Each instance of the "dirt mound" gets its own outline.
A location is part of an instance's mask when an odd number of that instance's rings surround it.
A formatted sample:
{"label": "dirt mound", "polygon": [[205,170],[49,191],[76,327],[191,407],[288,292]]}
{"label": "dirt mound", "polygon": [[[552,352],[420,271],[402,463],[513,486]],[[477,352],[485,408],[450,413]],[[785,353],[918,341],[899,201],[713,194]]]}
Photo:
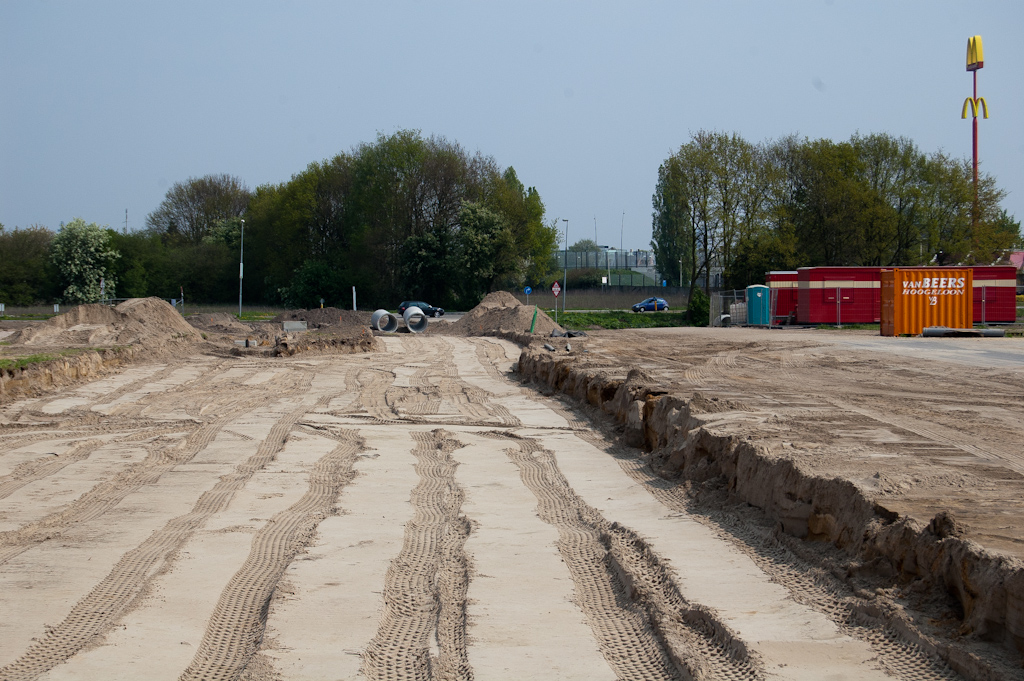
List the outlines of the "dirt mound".
{"label": "dirt mound", "polygon": [[95,304],[81,305],[41,323],[24,328],[10,337],[11,343],[29,346],[57,346],[66,347],[85,346],[96,347],[120,346],[138,343],[146,345],[160,345],[172,340],[198,340],[198,334],[171,305],[159,298],[129,299],[115,307]]}
{"label": "dirt mound", "polygon": [[319,329],[327,327],[338,327],[345,329],[369,328],[371,320],[372,313],[364,311],[343,310],[333,307],[306,310],[300,309],[287,311],[274,317],[271,321],[277,323],[282,323],[286,321],[306,321],[308,329]]}
{"label": "dirt mound", "polygon": [[247,334],[252,332],[252,325],[240,321],[233,315],[226,313],[204,313],[187,316],[186,321],[195,328],[208,333],[233,334]]}
{"label": "dirt mound", "polygon": [[195,335],[195,331],[183,318],[176,309],[160,298],[151,297],[129,299],[118,305],[113,309],[129,318],[159,333]]}
{"label": "dirt mound", "polygon": [[[332,354],[349,354],[369,352],[381,352],[384,347],[383,342],[372,334],[368,328],[363,328],[359,330],[341,334],[336,333],[314,334],[301,334],[293,338],[282,338],[273,349],[268,352],[269,356],[292,356],[298,354],[313,354],[317,355]],[[326,331],[333,327],[324,327]]]}
{"label": "dirt mound", "polygon": [[532,305],[522,305],[511,293],[499,291],[490,294],[479,304],[457,321],[449,325],[444,331],[449,334],[465,336],[486,335],[497,333],[529,333],[536,310],[536,322],[534,326],[534,333],[548,336],[554,328],[563,331],[545,312]]}

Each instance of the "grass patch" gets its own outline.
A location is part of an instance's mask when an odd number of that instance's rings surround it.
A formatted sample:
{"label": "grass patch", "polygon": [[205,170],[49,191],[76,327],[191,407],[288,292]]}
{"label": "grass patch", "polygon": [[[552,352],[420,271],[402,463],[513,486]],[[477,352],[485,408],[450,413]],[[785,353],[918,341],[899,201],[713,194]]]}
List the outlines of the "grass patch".
{"label": "grass patch", "polygon": [[47,354],[36,354],[20,358],[12,359],[0,359],[0,370],[12,371],[23,368],[32,364],[40,363],[50,361],[57,358],[57,355]]}
{"label": "grass patch", "polygon": [[34,321],[47,320],[57,315],[53,313],[26,313],[24,314],[8,314],[0,315],[0,319],[15,321]]}
{"label": "grass patch", "polygon": [[273,311],[243,311],[243,312],[240,318],[241,321],[269,321],[279,314],[281,312]]}
{"label": "grass patch", "polygon": [[599,312],[570,312],[559,315],[559,324],[565,328],[582,329],[597,327],[603,329],[647,328],[690,326],[685,312],[665,312],[635,313],[623,311]]}
{"label": "grass patch", "polygon": [[63,357],[72,356],[91,351],[102,352],[102,348],[71,348],[63,350],[56,354],[35,354],[22,357],[7,359],[0,359],[0,370],[13,371],[34,364],[43,363]]}

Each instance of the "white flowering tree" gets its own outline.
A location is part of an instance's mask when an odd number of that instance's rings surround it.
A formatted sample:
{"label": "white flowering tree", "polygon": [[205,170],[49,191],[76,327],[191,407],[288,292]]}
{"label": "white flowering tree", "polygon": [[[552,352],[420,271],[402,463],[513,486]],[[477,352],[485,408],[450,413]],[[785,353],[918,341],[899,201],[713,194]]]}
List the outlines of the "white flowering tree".
{"label": "white flowering tree", "polygon": [[111,272],[111,264],[120,255],[109,246],[109,235],[105,229],[93,223],[87,223],[80,217],[62,226],[51,245],[51,259],[58,272],[63,292],[63,303],[92,303],[101,300],[101,281],[105,279],[105,297],[114,297],[115,282]]}

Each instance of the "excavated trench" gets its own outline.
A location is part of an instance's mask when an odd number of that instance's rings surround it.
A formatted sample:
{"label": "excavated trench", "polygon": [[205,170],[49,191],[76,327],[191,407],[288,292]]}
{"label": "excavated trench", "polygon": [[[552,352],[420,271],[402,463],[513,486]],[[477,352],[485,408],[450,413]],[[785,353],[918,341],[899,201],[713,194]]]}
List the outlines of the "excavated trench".
{"label": "excavated trench", "polygon": [[[959,633],[1005,647],[1011,655],[1024,654],[1024,574],[1014,560],[994,555],[975,543],[957,536],[950,526],[956,522],[942,512],[927,523],[895,512],[869,497],[848,480],[811,474],[756,440],[715,432],[691,405],[692,401],[660,388],[650,376],[634,367],[623,381],[597,369],[582,367],[575,356],[553,354],[538,347],[524,347],[517,369],[522,378],[606,413],[617,423],[624,444],[642,449],[645,463],[661,478],[698,487],[707,483],[726,489],[730,499],[756,507],[786,534],[801,540],[830,543],[882,581],[953,595],[963,611]],[[921,636],[898,612],[867,606],[858,615],[887,620],[887,626],[942,658],[954,669],[970,678],[996,678],[1000,676],[966,647]]]}
{"label": "excavated trench", "polygon": [[99,350],[86,350],[72,356],[58,358],[11,370],[0,368],[0,402],[35,394],[83,380],[90,380],[107,372],[118,369],[133,361],[139,353],[140,348],[136,346]]}

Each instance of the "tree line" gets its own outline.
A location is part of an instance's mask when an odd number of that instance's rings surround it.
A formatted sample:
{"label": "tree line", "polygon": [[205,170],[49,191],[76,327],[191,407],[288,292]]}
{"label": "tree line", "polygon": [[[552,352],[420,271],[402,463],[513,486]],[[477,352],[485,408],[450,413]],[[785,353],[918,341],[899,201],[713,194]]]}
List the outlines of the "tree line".
{"label": "tree line", "polygon": [[302,307],[345,304],[357,286],[360,306],[395,307],[401,299],[421,298],[443,306],[469,309],[490,291],[544,280],[554,269],[553,253],[559,236],[553,224],[544,222],[544,206],[537,189],[523,185],[512,167],[502,169],[492,157],[468,153],[457,143],[404,130],[309,166],[285,182],[249,189],[236,177],[216,174],[173,184],[160,206],[146,218],[146,229],[126,234],[75,219],[55,233],[41,226],[6,231],[0,225],[0,300],[18,306],[51,299],[70,303],[98,301],[102,280],[106,297],[185,296],[196,302],[228,302],[238,296],[239,261],[244,259],[244,298],[247,302]]}
{"label": "tree line", "polygon": [[663,277],[708,285],[715,273],[721,273],[728,288],[764,282],[764,272],[805,266],[848,265],[990,264],[1008,249],[1021,246],[1020,223],[998,206],[1006,194],[989,174],[980,173],[976,200],[971,162],[939,152],[925,154],[910,140],[885,134],[855,135],[848,141],[798,139],[794,136],[754,144],[735,134],[701,130],[660,165],[653,201],[652,246]]}
{"label": "tree line", "polygon": [[[559,239],[555,221],[545,222],[545,207],[536,188],[523,185],[512,167],[502,169],[492,157],[469,153],[456,143],[405,129],[309,166],[285,182],[250,189],[231,175],[210,175],[175,183],[141,230],[125,234],[75,218],[55,232],[41,225],[0,231],[0,302],[19,306],[48,301],[89,302],[105,297],[184,296],[195,302],[226,303],[238,297],[239,262],[244,251],[244,300],[249,303],[313,308],[323,298],[327,305],[347,306],[355,285],[361,307],[395,307],[401,299],[421,299],[450,308],[469,309],[491,290],[550,284],[558,275],[553,258]],[[971,162],[939,152],[924,154],[909,139],[877,133],[840,142],[789,137],[754,144],[735,134],[699,131],[661,164],[653,198],[652,244],[662,279],[708,285],[717,273],[733,288],[763,282],[765,271],[817,265],[989,264],[1007,249],[1021,246],[1020,224],[998,206],[1005,193],[988,174],[981,174],[975,199]],[[575,272],[577,287],[601,281],[596,272]],[[581,242],[569,250],[597,248]]]}

